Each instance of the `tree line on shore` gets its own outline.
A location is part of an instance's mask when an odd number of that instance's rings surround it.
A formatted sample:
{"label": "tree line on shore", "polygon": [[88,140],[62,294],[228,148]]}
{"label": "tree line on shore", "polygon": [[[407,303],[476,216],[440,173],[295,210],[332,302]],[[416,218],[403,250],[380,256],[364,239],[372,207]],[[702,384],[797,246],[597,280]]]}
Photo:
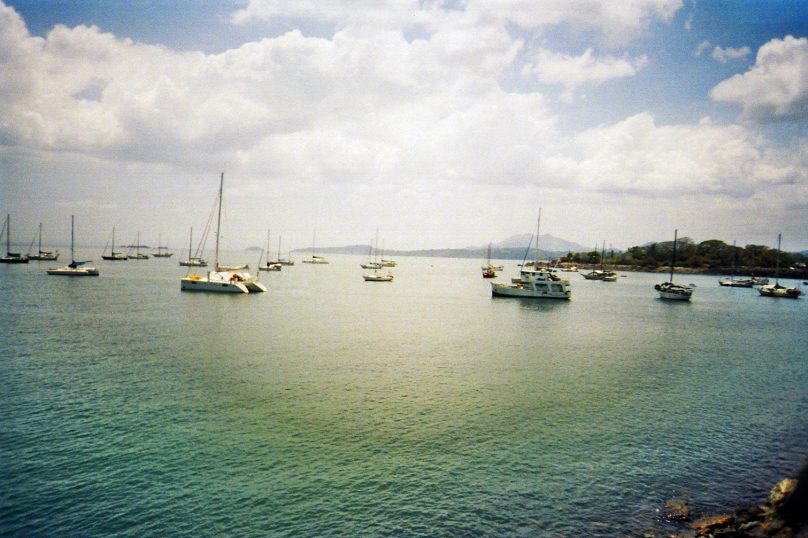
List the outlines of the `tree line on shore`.
{"label": "tree line on shore", "polygon": [[[676,245],[676,266],[698,269],[717,269],[734,267],[743,268],[773,268],[777,265],[778,250],[762,245],[751,244],[741,247],[727,244],[720,240],[713,239],[697,243],[688,238],[680,238]],[[670,265],[673,252],[673,240],[632,247],[622,252],[611,250],[602,253],[595,250],[588,252],[570,253],[561,257],[560,261],[582,265],[592,264],[596,265],[601,263],[601,255],[605,264],[634,266],[652,269]],[[804,268],[808,257],[801,253],[779,252],[779,263],[781,268],[796,267]]]}

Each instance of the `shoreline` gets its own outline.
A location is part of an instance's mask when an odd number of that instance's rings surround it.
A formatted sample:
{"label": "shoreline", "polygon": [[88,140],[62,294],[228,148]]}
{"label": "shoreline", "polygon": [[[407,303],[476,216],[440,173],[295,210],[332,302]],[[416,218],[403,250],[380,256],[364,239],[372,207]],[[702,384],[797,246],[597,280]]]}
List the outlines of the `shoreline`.
{"label": "shoreline", "polygon": [[[777,271],[773,268],[756,267],[752,268],[747,267],[731,268],[702,268],[674,267],[674,274],[700,274],[722,276],[750,277],[752,276],[774,278]],[[670,273],[670,267],[661,266],[657,267],[625,265],[604,264],[603,268],[607,270],[626,272],[665,273]],[[779,278],[808,279],[808,269],[786,268],[779,271]],[[558,265],[562,268],[577,267],[579,272],[588,272],[591,266],[582,266],[570,263],[562,263]]]}
{"label": "shoreline", "polygon": [[758,504],[739,506],[731,512],[704,515],[695,519],[691,518],[690,508],[686,499],[674,498],[665,502],[654,528],[646,530],[639,535],[643,538],[690,538],[694,537],[759,538],[771,537],[776,538],[808,538],[808,463],[805,463],[797,476],[785,478],[773,486],[764,502]]}

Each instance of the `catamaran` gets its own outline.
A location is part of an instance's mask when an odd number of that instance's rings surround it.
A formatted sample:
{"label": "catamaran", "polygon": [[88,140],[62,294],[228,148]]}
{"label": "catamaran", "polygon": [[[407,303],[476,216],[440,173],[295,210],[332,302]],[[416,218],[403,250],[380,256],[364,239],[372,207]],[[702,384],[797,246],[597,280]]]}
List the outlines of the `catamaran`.
{"label": "catamaran", "polygon": [[225,270],[219,264],[219,246],[223,191],[223,179],[224,175],[222,172],[220,180],[220,187],[218,193],[218,207],[215,242],[215,250],[213,270],[203,275],[190,274],[181,279],[181,291],[199,291],[221,293],[247,293],[266,292],[267,288],[248,272],[239,270],[235,271]]}
{"label": "catamaran", "polygon": [[99,272],[95,267],[83,265],[89,262],[83,261],[79,262],[75,261],[74,240],[74,216],[71,214],[71,263],[66,266],[59,268],[51,268],[46,270],[47,275],[70,276],[99,276]]}

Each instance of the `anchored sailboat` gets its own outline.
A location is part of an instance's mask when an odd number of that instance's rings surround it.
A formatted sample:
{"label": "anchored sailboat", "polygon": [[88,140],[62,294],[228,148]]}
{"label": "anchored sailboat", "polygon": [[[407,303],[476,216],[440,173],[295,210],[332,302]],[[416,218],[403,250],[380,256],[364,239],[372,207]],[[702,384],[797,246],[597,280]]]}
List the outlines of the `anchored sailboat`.
{"label": "anchored sailboat", "polygon": [[4,224],[3,230],[6,235],[6,256],[0,257],[0,263],[28,263],[30,259],[26,256],[22,256],[20,253],[12,252],[10,250],[10,214],[7,214],[7,218]]}
{"label": "anchored sailboat", "polygon": [[[27,256],[29,260],[52,261],[57,261],[59,254],[58,250],[55,252],[42,250],[42,224],[40,221],[37,236],[31,243]],[[32,253],[34,240],[38,240],[38,249],[37,253]]]}
{"label": "anchored sailboat", "polygon": [[760,295],[769,297],[782,298],[799,298],[802,293],[798,288],[782,286],[779,283],[779,266],[781,242],[781,234],[778,234],[778,247],[776,260],[775,283],[762,286],[758,288]]}
{"label": "anchored sailboat", "polygon": [[214,269],[203,275],[190,274],[181,279],[181,291],[198,291],[222,293],[249,293],[264,292],[268,289],[247,271],[236,271],[224,270],[219,264],[219,246],[223,191],[223,179],[224,175],[222,172],[220,180],[220,186],[218,194],[218,207],[215,242]]}
{"label": "anchored sailboat", "polygon": [[668,282],[655,285],[654,289],[657,290],[661,299],[687,301],[691,299],[694,289],[693,287],[679,284],[673,282],[673,276],[676,259],[677,245],[677,238],[678,230],[675,231],[673,248],[670,271],[670,278]]}
{"label": "anchored sailboat", "polygon": [[125,253],[121,252],[117,252],[114,250],[115,246],[115,226],[113,226],[111,238],[111,249],[109,254],[106,254],[106,245],[103,253],[102,254],[102,259],[110,261],[122,261],[130,259]]}
{"label": "anchored sailboat", "polygon": [[79,262],[75,261],[74,240],[74,216],[71,214],[71,263],[66,266],[59,268],[51,268],[46,271],[48,275],[69,276],[99,276],[99,272],[95,267],[83,265],[89,262],[83,261]]}

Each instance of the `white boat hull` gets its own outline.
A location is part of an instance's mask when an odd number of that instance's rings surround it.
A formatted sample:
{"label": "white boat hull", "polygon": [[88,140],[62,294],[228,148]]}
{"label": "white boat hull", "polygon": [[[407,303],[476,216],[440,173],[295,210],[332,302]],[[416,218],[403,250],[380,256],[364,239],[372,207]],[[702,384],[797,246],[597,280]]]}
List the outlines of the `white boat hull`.
{"label": "white boat hull", "polygon": [[760,295],[769,297],[784,298],[792,298],[794,299],[799,298],[802,293],[801,291],[795,287],[786,287],[775,284],[773,285],[766,285],[758,288]]}
{"label": "white boat hull", "polygon": [[249,293],[266,292],[267,288],[261,283],[247,275],[229,272],[209,272],[206,276],[191,275],[181,279],[181,291],[194,291],[220,293]]}
{"label": "white boat hull", "polygon": [[692,287],[679,285],[680,284],[672,284],[667,282],[665,283],[656,285],[655,288],[658,292],[660,298],[665,300],[686,301],[690,300],[694,291]]}
{"label": "white boat hull", "polygon": [[537,290],[517,284],[491,283],[492,289],[492,296],[507,297],[533,298],[544,299],[571,299],[571,291],[567,289],[565,290]]}
{"label": "white boat hull", "polygon": [[55,268],[47,269],[46,272],[48,275],[69,276],[99,276],[99,271],[93,267],[82,267],[72,268],[68,266],[60,268]]}

